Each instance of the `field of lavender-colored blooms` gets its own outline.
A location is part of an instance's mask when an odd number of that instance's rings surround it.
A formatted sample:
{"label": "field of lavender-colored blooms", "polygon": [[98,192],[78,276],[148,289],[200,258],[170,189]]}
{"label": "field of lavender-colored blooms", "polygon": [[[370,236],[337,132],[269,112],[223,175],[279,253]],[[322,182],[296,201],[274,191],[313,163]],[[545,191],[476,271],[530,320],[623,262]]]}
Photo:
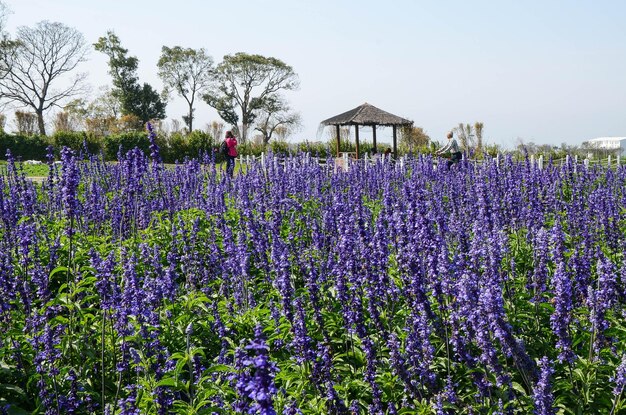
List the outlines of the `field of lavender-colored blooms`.
{"label": "field of lavender-colored blooms", "polygon": [[50,178],[41,184],[29,182],[13,161],[0,181],[0,414],[609,414],[626,413],[621,394],[626,383],[625,258],[626,169],[545,164],[543,168],[507,160],[454,165],[450,170],[427,157],[408,159],[402,164],[355,165],[346,172],[313,163],[306,157],[292,157],[285,163],[254,164],[231,180],[209,160],[193,160],[165,170],[154,145],[150,158],[131,150],[115,166],[93,157],[86,161],[64,148],[61,165],[51,165]]}

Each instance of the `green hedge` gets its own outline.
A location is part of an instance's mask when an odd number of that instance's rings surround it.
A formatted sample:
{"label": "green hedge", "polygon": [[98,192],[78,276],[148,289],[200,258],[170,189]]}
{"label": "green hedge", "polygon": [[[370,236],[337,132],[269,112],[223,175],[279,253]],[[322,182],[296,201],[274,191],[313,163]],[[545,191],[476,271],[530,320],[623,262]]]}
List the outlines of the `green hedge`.
{"label": "green hedge", "polygon": [[70,148],[79,153],[85,151],[85,145],[89,154],[98,154],[102,151],[101,140],[92,135],[82,131],[76,132],[58,131],[60,132],[55,132],[51,138],[53,146],[54,146],[58,156],[61,148],[65,146]]}
{"label": "green hedge", "polygon": [[15,159],[28,160],[45,160],[48,146],[52,144],[50,139],[46,136],[34,135],[19,135],[21,134],[11,135],[0,131],[0,157],[4,159],[6,158],[7,149],[11,151],[12,155]]}
{"label": "green hedge", "polygon": [[[98,137],[82,132],[57,132],[50,136],[10,134],[0,132],[0,158],[4,159],[8,148],[14,157],[23,160],[37,160],[46,161],[47,147],[51,145],[55,148],[57,159],[61,148],[65,146],[84,154],[86,145],[89,154],[98,154],[103,153],[105,159],[110,161],[117,160],[118,152],[124,153],[136,147],[148,154],[150,145],[148,134],[142,131],[120,133],[102,137]],[[159,133],[157,137],[157,141],[163,161],[167,163],[181,162],[186,159],[197,158],[208,153],[218,162],[223,161],[223,156],[218,150],[222,139],[216,140],[208,133],[197,130],[186,136],[180,133],[165,134]],[[237,148],[238,153],[246,155],[258,156],[263,152],[271,151],[275,154],[285,155],[299,151],[307,151],[314,155],[323,156],[328,152],[329,148],[326,143],[302,143],[294,145],[278,140],[273,140],[267,147],[257,143],[249,142],[245,144],[240,144]]]}

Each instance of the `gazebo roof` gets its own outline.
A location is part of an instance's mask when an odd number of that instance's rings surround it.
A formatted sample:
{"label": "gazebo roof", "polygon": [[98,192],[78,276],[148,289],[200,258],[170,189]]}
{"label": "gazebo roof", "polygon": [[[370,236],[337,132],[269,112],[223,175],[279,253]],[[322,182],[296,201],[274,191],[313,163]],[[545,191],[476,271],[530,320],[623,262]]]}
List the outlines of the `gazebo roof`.
{"label": "gazebo roof", "polygon": [[353,109],[333,117],[327,119],[321,122],[321,124],[326,125],[378,125],[385,126],[410,125],[414,123],[411,121],[384,111],[368,103],[365,103]]}

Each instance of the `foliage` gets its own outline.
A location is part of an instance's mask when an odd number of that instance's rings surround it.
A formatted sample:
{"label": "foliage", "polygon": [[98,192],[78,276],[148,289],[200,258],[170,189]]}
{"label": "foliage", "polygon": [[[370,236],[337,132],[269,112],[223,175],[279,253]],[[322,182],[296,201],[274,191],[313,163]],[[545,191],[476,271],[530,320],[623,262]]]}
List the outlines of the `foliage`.
{"label": "foliage", "polygon": [[9,149],[16,159],[27,160],[45,160],[46,150],[50,143],[49,139],[47,137],[38,135],[26,135],[18,134],[13,135],[2,132],[4,133],[0,133],[0,154],[3,159]]}
{"label": "foliage", "polygon": [[265,108],[276,99],[280,91],[297,89],[299,85],[298,78],[292,67],[276,58],[239,52],[233,55],[226,55],[216,69],[216,78],[217,86],[202,97],[211,106],[217,110],[222,119],[234,127],[238,127],[238,121],[241,120],[242,128],[239,132],[242,143],[247,142],[248,130],[256,119],[259,110]]}
{"label": "foliage", "polygon": [[104,137],[103,142],[103,147],[105,158],[108,160],[118,160],[120,154],[124,154],[132,149],[137,148],[145,154],[149,154],[150,143],[145,133],[136,131],[134,132],[129,132],[111,135]]}
{"label": "foliage", "polygon": [[422,149],[427,148],[430,141],[430,137],[426,133],[422,127],[417,127],[410,125],[412,126],[405,126],[400,128],[400,145],[408,152],[416,152]]}
{"label": "foliage", "polygon": [[113,96],[119,100],[121,109],[123,115],[133,115],[139,118],[143,124],[153,119],[164,119],[166,105],[156,91],[148,83],[140,84],[137,76],[138,60],[135,56],[127,56],[128,50],[122,47],[119,39],[114,32],[110,31],[104,37],[100,37],[94,46],[97,51],[104,53],[109,57],[109,72],[113,78]]}
{"label": "foliage", "polygon": [[21,166],[10,161],[0,179],[0,246],[0,408],[9,413],[213,414],[257,413],[306,414],[503,414],[616,414],[625,412],[626,352],[624,317],[626,223],[624,219],[626,168],[610,169],[569,164],[539,168],[507,158],[478,165],[462,162],[450,168],[428,157],[408,158],[402,163],[353,164],[347,172],[319,165],[302,156],[277,159],[271,155],[229,179],[209,158],[193,159],[166,169],[152,131],[147,139],[150,158],[136,150],[120,153],[119,162],[107,164],[95,157],[84,163],[68,148],[61,149],[61,167],[51,167],[49,179],[42,186],[24,179]]}
{"label": "foliage", "polygon": [[267,145],[275,134],[281,139],[285,140],[287,136],[296,131],[301,125],[301,118],[298,113],[292,112],[287,102],[281,97],[276,95],[267,98],[264,106],[259,109],[255,130],[261,133],[264,145]]}
{"label": "foliage", "polygon": [[64,131],[57,131],[52,135],[51,140],[55,148],[60,149],[64,147],[70,148],[78,153],[91,154],[99,154],[101,149],[99,141],[94,136],[81,131],[80,132]]}
{"label": "foliage", "polygon": [[194,104],[197,96],[202,94],[207,91],[213,80],[214,73],[213,60],[203,48],[196,50],[189,48],[185,49],[178,46],[171,48],[163,46],[161,54],[157,66],[159,70],[158,75],[163,81],[166,87],[174,91],[180,96],[184,98],[188,105],[188,113],[183,118],[187,127],[188,132],[193,132]]}

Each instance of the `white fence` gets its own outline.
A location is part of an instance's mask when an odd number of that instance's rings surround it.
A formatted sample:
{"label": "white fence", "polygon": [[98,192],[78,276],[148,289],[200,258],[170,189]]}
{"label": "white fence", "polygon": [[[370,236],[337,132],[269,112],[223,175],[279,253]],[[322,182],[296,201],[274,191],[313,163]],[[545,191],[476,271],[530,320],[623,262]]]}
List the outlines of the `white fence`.
{"label": "white fence", "polygon": [[[341,157],[334,157],[324,158],[311,156],[310,152],[301,157],[289,156],[284,157],[263,153],[259,156],[241,155],[238,158],[239,163],[243,165],[249,165],[255,163],[260,163],[263,168],[267,168],[270,162],[274,167],[281,166],[288,166],[291,162],[294,167],[299,163],[316,163],[321,166],[327,166],[330,161],[334,170],[338,170],[349,171],[351,166],[360,164],[366,167],[376,165],[377,163],[386,164],[394,162],[396,167],[403,171],[409,160],[409,157],[405,155],[398,158],[396,163],[391,154],[385,154],[373,156],[365,152],[363,158],[357,159],[350,156],[354,153],[341,153]],[[563,158],[551,160],[552,165],[560,166],[572,163],[575,170],[578,165],[588,167],[594,165],[601,165],[607,167],[618,167],[622,164],[620,156],[609,156],[603,159],[594,159],[586,158],[582,159],[580,164],[578,155],[572,156],[567,155]],[[498,154],[494,157],[479,159],[468,159],[463,156],[463,161],[467,162],[476,166],[480,165],[486,162],[494,161],[498,167],[504,159],[503,155]],[[544,168],[545,161],[543,154],[539,156],[531,155],[528,160],[531,167],[540,169]],[[443,158],[433,158],[433,162],[437,164]]]}

